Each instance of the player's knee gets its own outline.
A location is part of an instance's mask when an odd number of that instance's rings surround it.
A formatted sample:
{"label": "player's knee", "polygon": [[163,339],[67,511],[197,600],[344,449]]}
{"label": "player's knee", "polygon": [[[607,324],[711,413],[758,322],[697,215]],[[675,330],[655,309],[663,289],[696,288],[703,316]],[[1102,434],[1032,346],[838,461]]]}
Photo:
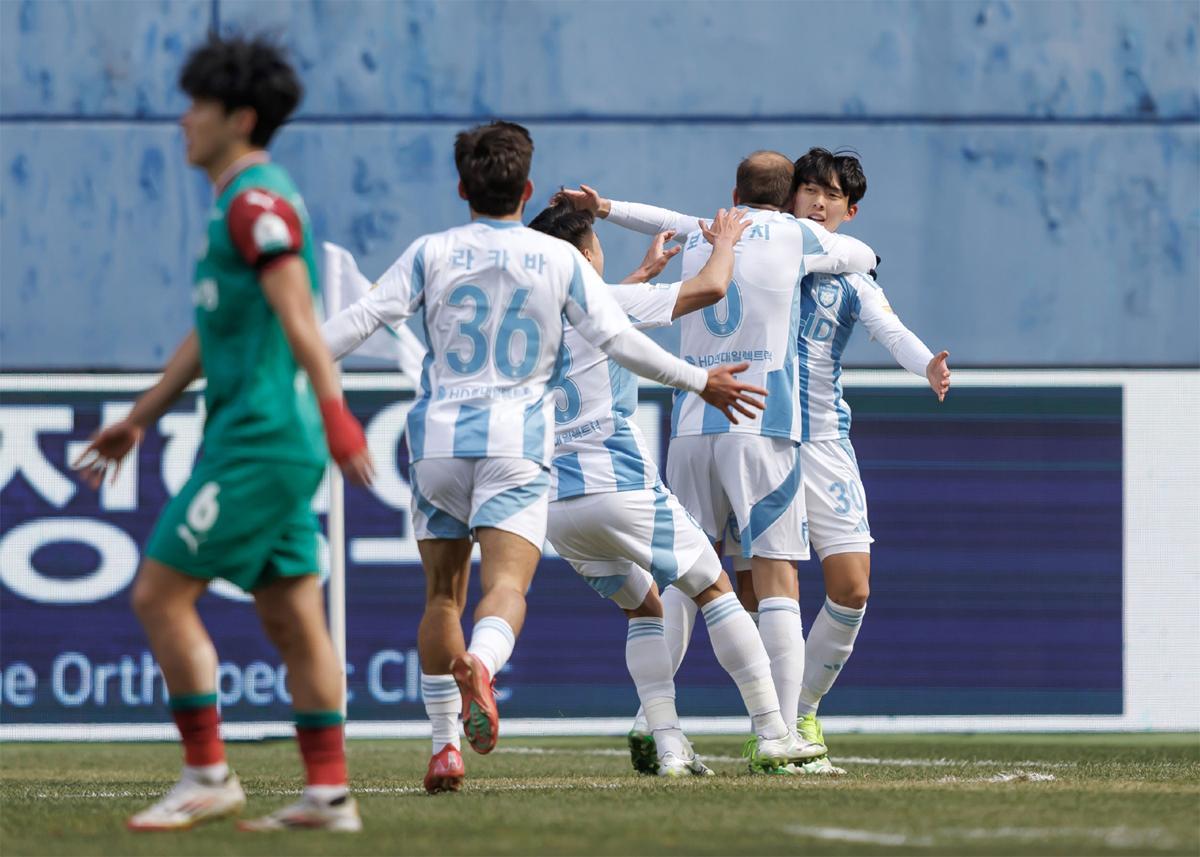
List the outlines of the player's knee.
{"label": "player's knee", "polygon": [[870,593],[869,583],[866,579],[848,582],[834,591],[827,592],[829,599],[835,604],[852,609],[862,609],[867,603]]}
{"label": "player's knee", "polygon": [[140,576],[135,582],[130,594],[130,604],[134,613],[143,624],[152,620],[159,607],[158,602],[149,586],[144,583]]}

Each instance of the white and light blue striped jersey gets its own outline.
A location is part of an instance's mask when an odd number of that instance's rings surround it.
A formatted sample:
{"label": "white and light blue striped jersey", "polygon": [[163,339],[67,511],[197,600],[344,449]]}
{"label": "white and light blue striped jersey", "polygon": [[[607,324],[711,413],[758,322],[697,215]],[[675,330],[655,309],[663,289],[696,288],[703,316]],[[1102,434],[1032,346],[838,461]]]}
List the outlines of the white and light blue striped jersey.
{"label": "white and light blue striped jersey", "polygon": [[[610,359],[571,326],[564,332],[559,382],[553,386],[555,403],[555,443],[551,474],[551,501],[584,495],[654,488],[659,478],[658,466],[632,416],[638,405],[638,385],[636,376]],[[682,284],[638,284],[613,285],[611,293],[637,327],[646,328],[669,325]]]}
{"label": "white and light blue striped jersey", "polygon": [[[672,437],[733,432],[802,440],[801,414],[797,402],[797,338],[801,317],[800,284],[812,258],[823,256],[838,240],[821,227],[783,212],[749,209],[744,212],[752,222],[735,248],[734,277],[723,300],[680,319],[680,357],[704,369],[723,364],[747,361],[751,366],[738,378],[768,391],[765,410],[749,419],[739,414],[737,425],[730,423],[721,412],[693,394],[676,394],[672,416]],[[683,280],[695,276],[711,255],[711,246],[698,231],[686,237],[683,255]]]}
{"label": "white and light blue striped jersey", "polygon": [[419,398],[408,415],[407,434],[411,460],[443,458],[527,458],[549,467],[553,447],[554,401],[545,391],[557,367],[565,323],[569,322],[588,344],[601,346],[630,327],[630,322],[590,264],[572,245],[510,221],[481,220],[420,238],[383,274],[375,288],[351,309],[394,328],[423,307],[427,351],[422,367]]}
{"label": "white and light blue striped jersey", "polygon": [[881,288],[868,276],[861,274],[812,274],[804,278],[801,287],[801,325],[797,340],[798,396],[803,442],[848,438],[852,412],[843,398],[841,357],[857,321],[861,320],[871,336],[885,346],[901,366],[921,377],[933,355],[923,342],[904,326],[890,306]]}

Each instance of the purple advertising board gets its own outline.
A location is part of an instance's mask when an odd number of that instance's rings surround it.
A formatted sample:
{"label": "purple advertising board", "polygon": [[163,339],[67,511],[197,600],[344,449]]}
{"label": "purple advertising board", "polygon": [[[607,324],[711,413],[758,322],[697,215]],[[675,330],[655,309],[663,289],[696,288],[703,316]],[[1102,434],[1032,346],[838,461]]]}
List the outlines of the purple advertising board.
{"label": "purple advertising board", "polygon": [[[1122,388],[1057,386],[957,388],[940,407],[926,389],[863,386],[848,392],[873,535],[872,594],[857,649],[821,711],[828,714],[1120,714],[1122,710]],[[199,450],[203,413],[199,396],[189,393],[150,432],[117,481],[95,494],[75,480],[67,464],[101,423],[118,418],[135,398],[130,376],[46,376],[41,384],[6,385],[0,410],[0,718],[5,724],[148,723],[165,719],[165,689],[127,602],[140,551],[164,502],[182,485]],[[366,428],[380,476],[373,489],[346,489],[347,648],[350,719],[399,720],[423,718],[415,637],[425,591],[411,530],[404,419],[413,397],[389,376],[359,376],[348,400]],[[625,619],[584,584],[563,560],[544,557],[530,593],[528,623],[498,686],[506,716],[547,718],[632,715],[637,701],[624,667]],[[200,610],[220,652],[220,697],[227,722],[289,719],[287,676],[245,596],[223,585],[202,598]],[[678,679],[681,714],[736,715],[741,710],[735,688],[713,659],[701,623]],[[665,460],[670,406],[667,390],[644,389],[639,420]],[[807,628],[824,598],[816,559],[800,566],[802,610]],[[329,501],[323,485],[314,506],[323,517]]]}

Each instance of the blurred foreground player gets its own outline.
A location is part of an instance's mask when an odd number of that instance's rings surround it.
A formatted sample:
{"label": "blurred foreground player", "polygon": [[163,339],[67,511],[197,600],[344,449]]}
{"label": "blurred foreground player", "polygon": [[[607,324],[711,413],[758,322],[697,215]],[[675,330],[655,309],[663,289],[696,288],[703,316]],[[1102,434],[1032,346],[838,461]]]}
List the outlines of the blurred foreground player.
{"label": "blurred foreground player", "polygon": [[[454,143],[460,197],[469,203],[471,223],[416,239],[365,296],[327,321],[321,330],[336,359],[350,353],[382,325],[396,327],[421,310],[428,349],[423,365],[420,396],[407,419],[413,526],[427,581],[426,603],[418,634],[424,700],[432,725],[433,753],[424,782],[428,792],[458,790],[464,775],[458,732],[459,711],[472,749],[484,754],[494,749],[500,728],[492,681],[509,659],[525,619],[526,597],[545,540],[554,407],[546,387],[557,370],[564,326],[568,321],[587,341],[633,372],[697,394],[725,413],[746,395],[728,366],[707,372],[667,354],[633,326],[588,262],[571,245],[522,226],[521,215],[534,190],[529,175],[534,146],[526,128],[500,121],[461,132]],[[481,594],[469,647],[461,629],[474,540],[481,545]]]}
{"label": "blurred foreground player", "polygon": [[356,804],[348,792],[344,745],[342,670],[327,629],[318,574],[317,523],[309,507],[326,463],[326,447],[351,482],[367,484],[372,474],[362,429],[347,409],[313,309],[318,281],[307,214],[290,176],[268,159],[265,146],[301,98],[301,84],[279,51],[264,40],[212,39],[189,56],[179,83],[193,101],[181,120],[189,163],[206,171],[217,197],[208,219],[205,246],[194,275],[195,328],[178,348],[157,384],[141,396],[127,418],[100,431],[76,465],[95,488],[195,378],[206,377],[203,455],[186,485],[166,506],[148,543],[132,594],[133,607],[146,632],[169,691],[170,706],[184,746],[185,765],[181,779],[162,800],[128,820],[130,830],[177,830],[240,812],[246,799],[238,779],[226,763],[217,707],[217,654],[194,606],[213,579],[226,579],[252,594],[264,628],[286,664],[307,784],[300,801],[241,827],[246,830],[317,829],[354,832],[362,828]]}
{"label": "blurred foreground player", "polygon": [[[643,743],[630,736],[634,766],[639,772],[664,776],[711,775],[682,732],[675,701],[674,664],[666,641],[660,587],[678,589],[703,610],[716,658],[737,684],[754,729],[756,754],[780,767],[798,760],[802,749],[783,719],[771,677],[769,659],[753,623],[741,605],[705,533],[659,479],[657,464],[633,418],[637,405],[636,380],[568,328],[563,341],[561,382],[557,385],[556,430],[549,522],[549,542],[599,594],[612,600],[629,617],[625,658],[653,738]],[[675,318],[708,307],[725,297],[732,276],[735,246],[750,223],[737,212],[719,211],[711,225],[699,224],[714,251],[697,275],[681,283],[657,284],[644,281],[660,272],[662,265],[638,272],[611,291],[637,327],[666,326]],[[603,275],[604,255],[589,211],[575,209],[564,199],[536,216],[530,227],[569,241]],[[656,237],[648,262],[669,233]]]}

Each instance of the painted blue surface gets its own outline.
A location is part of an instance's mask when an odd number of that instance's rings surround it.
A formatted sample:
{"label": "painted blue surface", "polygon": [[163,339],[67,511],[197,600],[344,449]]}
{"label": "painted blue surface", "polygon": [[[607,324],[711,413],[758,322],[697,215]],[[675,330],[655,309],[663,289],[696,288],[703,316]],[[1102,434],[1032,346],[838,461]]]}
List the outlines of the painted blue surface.
{"label": "painted blue surface", "polygon": [[[181,58],[211,24],[280,33],[293,51],[309,91],[300,116],[277,140],[274,154],[293,172],[309,203],[317,236],[349,246],[368,277],[380,274],[414,237],[463,220],[450,151],[455,131],[491,114],[526,117],[535,136],[536,205],[558,184],[589,181],[606,193],[706,213],[727,202],[737,160],[755,147],[798,154],[811,145],[850,146],[861,152],[871,187],[853,231],[884,257],[880,280],[903,319],[957,365],[1200,365],[1200,8],[1192,3],[534,3],[43,2],[0,3],[0,360],[6,368],[87,367],[153,368],[161,364],[191,322],[187,283],[209,194],[202,179],[183,164],[174,118],[185,103],[173,86]],[[610,271],[617,280],[639,261],[643,240],[605,228]],[[846,351],[848,365],[887,364],[888,354],[859,335]]]}

